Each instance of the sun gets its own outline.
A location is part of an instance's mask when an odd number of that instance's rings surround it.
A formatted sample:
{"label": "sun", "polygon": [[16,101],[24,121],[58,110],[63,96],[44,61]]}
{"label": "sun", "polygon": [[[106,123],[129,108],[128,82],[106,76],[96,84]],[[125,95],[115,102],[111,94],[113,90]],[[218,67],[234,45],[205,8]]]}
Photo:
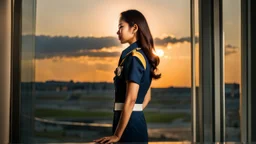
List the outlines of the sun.
{"label": "sun", "polygon": [[155,52],[153,52],[154,54],[160,57],[163,57],[164,55],[164,51],[161,49],[155,49]]}

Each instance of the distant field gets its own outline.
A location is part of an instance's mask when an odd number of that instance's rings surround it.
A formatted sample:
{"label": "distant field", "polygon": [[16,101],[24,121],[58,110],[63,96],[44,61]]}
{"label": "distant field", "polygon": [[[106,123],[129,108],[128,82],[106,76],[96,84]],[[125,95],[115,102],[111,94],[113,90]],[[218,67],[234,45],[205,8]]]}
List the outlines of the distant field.
{"label": "distant field", "polygon": [[[152,98],[150,102],[150,104],[158,104],[156,105],[161,104],[159,105],[165,104],[169,105],[176,104],[182,104],[180,105],[186,104],[190,104],[191,102],[191,100],[185,100],[175,99],[163,100],[155,98]],[[91,96],[82,96],[77,100],[80,101],[113,101],[114,99],[114,97],[105,96],[93,95],[95,96],[89,95]],[[67,97],[63,96],[64,97],[49,96],[45,96],[43,97],[39,97],[35,100],[66,100]]]}
{"label": "distant field", "polygon": [[39,96],[41,97],[36,97],[36,100],[64,100],[67,98],[65,96],[59,97],[61,96]]}
{"label": "distant field", "polygon": [[78,118],[95,117],[107,117],[111,118],[112,117],[112,113],[110,112],[88,112],[73,110],[63,110],[47,109],[36,109],[35,116],[38,117],[45,117],[62,118],[68,118],[66,117]]}
{"label": "distant field", "polygon": [[107,100],[111,101],[115,98],[114,97],[110,97],[96,96],[88,96],[86,97],[81,97],[80,100],[85,101],[107,101]]}
{"label": "distant field", "polygon": [[[38,117],[43,117],[62,118],[85,118],[85,119],[89,117],[102,118],[107,118],[112,119],[113,113],[111,112],[88,112],[73,110],[62,110],[44,109],[37,109],[35,113],[35,116]],[[186,113],[179,113],[167,114],[163,113],[147,112],[143,112],[145,113],[145,117],[147,121],[147,122],[156,123],[162,123],[171,122],[177,119],[182,119],[185,121],[190,121],[190,115]]]}
{"label": "distant field", "polygon": [[150,104],[167,104],[168,105],[177,104],[175,105],[179,104],[183,105],[184,104],[189,104],[192,102],[190,100],[186,100],[174,99],[167,100],[155,99],[153,98],[150,102]]}

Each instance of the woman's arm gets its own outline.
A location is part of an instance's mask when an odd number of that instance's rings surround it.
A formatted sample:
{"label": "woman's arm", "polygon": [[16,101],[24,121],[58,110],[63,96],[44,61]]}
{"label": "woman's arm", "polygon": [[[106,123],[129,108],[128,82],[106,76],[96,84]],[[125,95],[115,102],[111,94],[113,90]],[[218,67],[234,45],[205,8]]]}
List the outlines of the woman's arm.
{"label": "woman's arm", "polygon": [[124,105],[124,107],[121,114],[116,130],[114,134],[120,138],[121,138],[122,135],[127,125],[134,107],[137,97],[139,88],[139,84],[129,81],[127,81],[126,88],[126,99]]}
{"label": "woman's arm", "polygon": [[151,86],[150,86],[147,92],[143,102],[143,109],[146,108],[146,107],[151,99]]}

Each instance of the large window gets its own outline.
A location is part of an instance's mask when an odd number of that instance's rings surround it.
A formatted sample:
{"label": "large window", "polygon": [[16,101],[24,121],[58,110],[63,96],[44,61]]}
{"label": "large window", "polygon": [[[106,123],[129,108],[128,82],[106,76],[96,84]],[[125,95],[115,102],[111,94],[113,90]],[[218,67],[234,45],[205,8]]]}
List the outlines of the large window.
{"label": "large window", "polygon": [[[118,20],[121,12],[130,9],[137,9],[144,14],[148,22],[155,43],[156,53],[160,58],[159,70],[162,74],[162,78],[153,82],[151,92],[152,98],[148,106],[144,111],[147,123],[150,142],[177,142],[192,141],[193,133],[197,130],[192,131],[192,120],[200,117],[192,112],[199,112],[197,103],[199,95],[199,29],[199,0],[195,0],[194,29],[191,29],[191,0],[143,0],[139,1],[133,0],[126,1],[106,0],[102,1],[88,0],[23,0],[22,11],[21,92],[21,141],[25,143],[64,142],[90,142],[103,136],[111,135],[114,103],[114,89],[113,78],[120,54],[129,44],[120,44],[117,38]],[[225,106],[225,135],[226,141],[240,141],[240,120],[239,105],[241,93],[241,59],[240,0],[223,0],[223,23],[225,54],[224,58]],[[191,32],[195,35],[194,44],[194,56],[191,50]],[[197,128],[201,127],[199,123],[194,123]],[[195,88],[193,92],[192,84]]]}
{"label": "large window", "polygon": [[159,69],[162,74],[162,79],[153,82],[152,89],[152,99],[148,106],[144,111],[148,126],[149,138],[150,142],[163,141],[188,141],[192,140],[191,133],[191,80],[190,27],[190,0],[180,0],[158,1],[154,0],[132,1],[115,1],[111,0],[105,1],[83,0],[37,0],[36,30],[35,71],[35,98],[34,109],[35,121],[34,125],[35,137],[35,142],[90,142],[94,139],[111,134],[113,111],[114,86],[113,84],[114,70],[117,64],[121,51],[128,46],[127,44],[121,45],[117,38],[116,32],[118,28],[118,21],[120,12],[129,9],[136,9],[140,11],[144,14],[148,21],[155,43],[156,52],[160,57],[160,61]]}

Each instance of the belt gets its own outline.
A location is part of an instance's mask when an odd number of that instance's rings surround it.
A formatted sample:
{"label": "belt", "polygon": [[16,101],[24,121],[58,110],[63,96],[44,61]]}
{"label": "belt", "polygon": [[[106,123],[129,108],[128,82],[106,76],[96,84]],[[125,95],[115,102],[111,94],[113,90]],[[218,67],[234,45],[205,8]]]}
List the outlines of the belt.
{"label": "belt", "polygon": [[[133,111],[143,111],[143,104],[135,104],[133,108]],[[119,110],[123,110],[124,103],[115,103],[114,108],[115,111]]]}

